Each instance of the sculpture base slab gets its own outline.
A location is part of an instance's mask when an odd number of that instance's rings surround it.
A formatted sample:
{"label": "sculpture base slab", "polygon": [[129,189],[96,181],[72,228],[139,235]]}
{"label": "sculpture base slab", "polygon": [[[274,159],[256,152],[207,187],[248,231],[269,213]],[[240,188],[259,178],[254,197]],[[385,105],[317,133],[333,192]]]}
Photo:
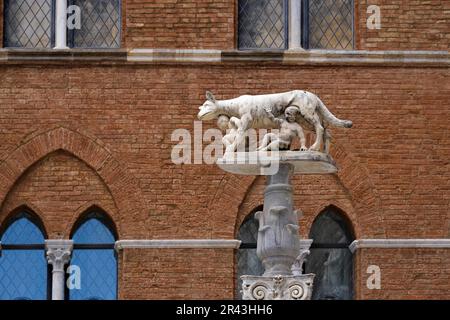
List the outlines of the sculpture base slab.
{"label": "sculpture base slab", "polygon": [[268,152],[262,151],[255,151],[253,152],[239,152],[226,154],[221,158],[217,160],[216,164],[223,170],[231,173],[243,175],[273,175],[277,173],[280,164],[292,164],[294,168],[294,174],[329,174],[336,173],[338,169],[334,160],[327,154],[319,152],[309,151],[272,151]]}
{"label": "sculpture base slab", "polygon": [[267,277],[265,276],[255,276],[247,275],[241,276],[241,280],[243,281],[242,286],[243,300],[310,300],[312,295],[312,287],[315,274],[304,274],[302,275],[284,275]]}

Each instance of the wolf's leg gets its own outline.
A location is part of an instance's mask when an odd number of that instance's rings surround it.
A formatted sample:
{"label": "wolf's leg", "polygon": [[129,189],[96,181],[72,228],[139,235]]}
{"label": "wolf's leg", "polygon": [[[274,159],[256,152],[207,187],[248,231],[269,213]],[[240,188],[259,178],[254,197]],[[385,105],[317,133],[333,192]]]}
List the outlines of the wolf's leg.
{"label": "wolf's leg", "polygon": [[320,151],[321,146],[323,139],[324,128],[323,127],[321,124],[319,116],[316,113],[313,117],[313,123],[315,128],[316,138],[315,143],[311,146],[309,150],[312,151]]}
{"label": "wolf's leg", "polygon": [[301,126],[299,126],[298,130],[298,134],[300,141],[301,144],[300,151],[307,151],[306,144],[306,139],[304,133],[304,132]]}
{"label": "wolf's leg", "polygon": [[331,142],[331,135],[329,131],[330,130],[324,129],[324,152],[327,154],[329,154]]}

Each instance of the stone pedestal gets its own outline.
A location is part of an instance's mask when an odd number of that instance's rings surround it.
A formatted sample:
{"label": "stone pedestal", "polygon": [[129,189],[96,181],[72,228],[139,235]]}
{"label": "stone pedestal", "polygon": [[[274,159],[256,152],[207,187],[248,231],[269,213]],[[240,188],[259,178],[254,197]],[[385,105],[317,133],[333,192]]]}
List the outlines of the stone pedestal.
{"label": "stone pedestal", "polygon": [[252,175],[258,174],[267,176],[267,182],[264,197],[264,210],[255,214],[259,222],[259,227],[257,245],[257,254],[266,270],[262,276],[245,275],[241,277],[243,284],[243,300],[302,300],[311,299],[314,274],[304,275],[301,270],[301,266],[309,248],[301,248],[298,223],[299,212],[293,209],[293,189],[291,183],[291,178],[294,173],[309,174],[332,173],[338,171],[333,161],[328,155],[317,152],[301,152],[286,151],[271,153],[237,153],[218,160],[217,164],[224,170],[232,173]]}

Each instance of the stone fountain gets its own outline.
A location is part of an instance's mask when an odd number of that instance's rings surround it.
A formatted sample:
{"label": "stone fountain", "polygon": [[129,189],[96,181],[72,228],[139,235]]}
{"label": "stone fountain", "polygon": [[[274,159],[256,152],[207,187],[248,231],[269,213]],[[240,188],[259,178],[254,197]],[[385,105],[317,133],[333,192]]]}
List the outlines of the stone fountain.
{"label": "stone fountain", "polygon": [[[302,264],[309,251],[311,240],[300,240],[298,219],[300,215],[293,205],[293,187],[290,180],[294,174],[332,174],[337,172],[336,164],[329,154],[330,136],[326,130],[327,126],[351,127],[351,121],[338,119],[330,112],[319,98],[310,92],[297,90],[285,93],[253,96],[248,95],[228,100],[216,100],[212,93],[207,92],[207,100],[200,108],[199,119],[204,120],[218,119],[218,126],[227,133],[223,139],[226,151],[223,157],[217,160],[217,165],[223,170],[234,174],[247,175],[267,175],[264,196],[264,209],[254,215],[259,222],[257,246],[257,254],[264,267],[265,271],[263,275],[242,275],[243,300],[306,300],[311,299],[314,274],[302,274]],[[246,139],[249,129],[273,129],[270,133],[265,134],[257,150],[252,150]],[[316,131],[316,140],[310,148],[306,148],[303,127]],[[290,151],[291,145],[295,138],[300,138],[301,147],[299,151]]]}

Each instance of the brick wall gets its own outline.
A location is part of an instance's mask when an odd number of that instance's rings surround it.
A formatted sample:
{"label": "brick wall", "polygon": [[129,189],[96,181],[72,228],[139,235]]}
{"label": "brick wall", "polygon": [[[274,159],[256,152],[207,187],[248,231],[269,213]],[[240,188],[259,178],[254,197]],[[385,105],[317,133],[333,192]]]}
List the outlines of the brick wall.
{"label": "brick wall", "polygon": [[[357,0],[358,21],[357,42],[358,49],[375,50],[449,50],[450,46],[450,36],[449,32],[450,24],[450,2],[443,0],[420,1],[398,0]],[[381,10],[381,29],[377,30],[370,30],[366,27],[368,14],[366,12],[369,5],[378,5]]]}
{"label": "brick wall", "polygon": [[126,42],[128,47],[163,48],[191,48],[214,49],[227,49],[234,48],[235,36],[235,5],[233,0],[164,0],[160,1],[148,0],[126,0],[127,16]]}
{"label": "brick wall", "polygon": [[[200,66],[178,65],[122,65],[110,66],[80,65],[0,65],[0,224],[16,206],[26,204],[42,217],[49,235],[67,237],[78,216],[92,205],[99,206],[112,216],[118,228],[120,239],[221,238],[232,239],[241,220],[262,202],[263,180],[226,174],[214,165],[174,165],[170,159],[172,147],[171,132],[184,127],[192,132],[194,119],[207,89],[215,91],[218,99],[246,93],[266,93],[301,88],[317,93],[337,116],[354,120],[354,129],[333,129],[335,141],[332,152],[341,169],[337,176],[295,177],[295,205],[306,214],[300,221],[302,235],[307,236],[312,220],[325,206],[332,204],[342,209],[349,218],[358,238],[447,238],[449,234],[449,213],[450,172],[448,162],[450,155],[450,140],[447,132],[450,116],[448,97],[449,73],[447,68],[377,67],[295,67],[276,64],[257,65],[250,63],[243,65],[228,64]],[[233,275],[232,250],[143,251],[127,250],[121,258],[120,297],[155,298],[166,290],[168,297],[231,298]],[[362,269],[369,262],[398,267],[398,279],[408,274],[408,284],[416,280],[406,271],[412,263],[430,258],[429,270],[442,252],[419,250],[402,260],[403,251],[379,251],[360,263]],[[379,294],[387,297],[408,296],[407,288],[386,286]],[[203,297],[200,285],[214,287],[217,281],[217,290]],[[446,291],[433,283],[428,289],[444,297]],[[411,297],[430,297],[426,291],[412,291]],[[208,264],[223,271],[224,277],[219,280]],[[360,297],[371,297],[371,293],[361,291]],[[435,264],[438,268],[447,262],[448,258]],[[179,266],[180,257],[185,257],[184,266]],[[445,276],[441,271],[437,272],[437,280]],[[388,274],[386,279],[395,279],[396,274]],[[214,123],[204,123],[205,128],[213,127]],[[164,281],[174,285],[168,288]]]}
{"label": "brick wall", "polygon": [[[450,276],[447,271],[450,264],[450,250],[446,249],[372,249],[360,249],[356,257],[357,265],[356,271],[357,297],[361,299],[450,299]],[[376,265],[380,267],[381,275],[381,289],[376,289],[372,290],[368,289],[366,283],[369,276],[366,271],[369,265]]]}
{"label": "brick wall", "polygon": [[126,249],[122,254],[123,267],[124,271],[119,290],[121,299],[233,299],[234,290],[233,267],[233,249],[154,249],[150,250]]}

